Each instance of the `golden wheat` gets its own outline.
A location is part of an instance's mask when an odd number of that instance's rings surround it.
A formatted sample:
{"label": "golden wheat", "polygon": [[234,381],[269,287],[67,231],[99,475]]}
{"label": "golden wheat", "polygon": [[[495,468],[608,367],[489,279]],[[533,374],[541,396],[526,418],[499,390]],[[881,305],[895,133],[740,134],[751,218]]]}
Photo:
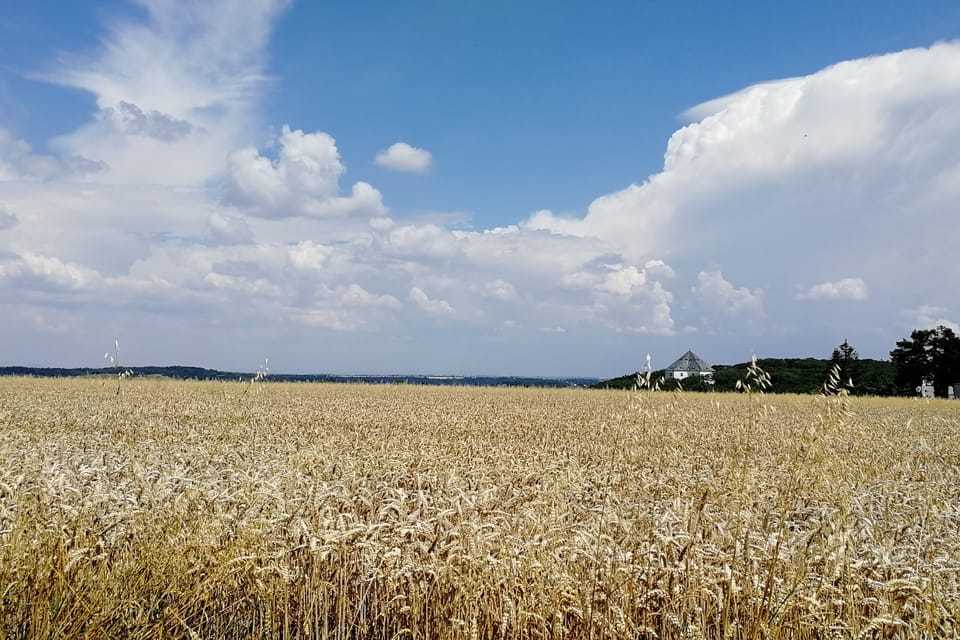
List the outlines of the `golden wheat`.
{"label": "golden wheat", "polygon": [[960,599],[960,423],[955,405],[946,402],[740,395],[292,384],[249,385],[126,379],[120,396],[103,380],[2,379],[0,388],[0,633],[9,638],[827,638],[956,637]]}

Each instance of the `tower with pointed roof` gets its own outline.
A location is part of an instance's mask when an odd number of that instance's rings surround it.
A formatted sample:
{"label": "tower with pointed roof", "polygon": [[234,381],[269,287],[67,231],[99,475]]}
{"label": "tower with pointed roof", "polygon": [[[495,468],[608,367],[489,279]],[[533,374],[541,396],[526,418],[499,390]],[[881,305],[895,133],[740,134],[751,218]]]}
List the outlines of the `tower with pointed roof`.
{"label": "tower with pointed roof", "polygon": [[692,376],[698,376],[708,383],[712,384],[713,368],[691,350],[689,350],[664,370],[664,374],[666,378],[671,379],[682,380]]}

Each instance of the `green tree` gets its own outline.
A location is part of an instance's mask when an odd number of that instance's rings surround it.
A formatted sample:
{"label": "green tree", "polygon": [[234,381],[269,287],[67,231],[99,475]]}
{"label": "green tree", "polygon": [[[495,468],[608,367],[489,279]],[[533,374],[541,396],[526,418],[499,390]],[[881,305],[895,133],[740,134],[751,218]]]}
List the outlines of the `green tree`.
{"label": "green tree", "polygon": [[857,393],[860,380],[860,367],[859,356],[856,350],[845,339],[843,343],[834,349],[831,356],[830,367],[831,372],[836,366],[839,376],[840,384],[852,393]]}
{"label": "green tree", "polygon": [[884,396],[898,396],[899,390],[895,382],[895,368],[893,362],[869,359],[862,359],[859,363],[859,379],[855,381],[855,391],[861,395]]}
{"label": "green tree", "polygon": [[947,386],[960,381],[960,339],[951,328],[942,325],[934,329],[919,329],[912,331],[910,338],[897,341],[895,349],[890,352],[890,357],[896,368],[896,382],[903,392],[911,394],[924,378],[933,380],[936,396],[947,396]]}

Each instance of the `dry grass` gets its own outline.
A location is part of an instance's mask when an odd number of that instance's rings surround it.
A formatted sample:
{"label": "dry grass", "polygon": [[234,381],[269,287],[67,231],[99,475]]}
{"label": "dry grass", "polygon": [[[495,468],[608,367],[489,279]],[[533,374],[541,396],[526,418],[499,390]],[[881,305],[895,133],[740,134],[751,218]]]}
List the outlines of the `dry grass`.
{"label": "dry grass", "polygon": [[126,380],[120,396],[104,381],[1,379],[0,398],[0,633],[9,638],[743,638],[821,638],[956,637],[960,594],[960,424],[957,403],[858,399],[379,386],[257,385],[248,394],[237,384]]}

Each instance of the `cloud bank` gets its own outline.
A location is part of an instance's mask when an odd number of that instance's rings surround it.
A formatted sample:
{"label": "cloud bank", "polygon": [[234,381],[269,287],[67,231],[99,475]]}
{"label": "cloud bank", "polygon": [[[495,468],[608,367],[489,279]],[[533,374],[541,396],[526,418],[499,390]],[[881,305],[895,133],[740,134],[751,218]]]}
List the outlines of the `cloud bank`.
{"label": "cloud bank", "polygon": [[[942,258],[960,254],[954,211],[960,192],[960,45],[948,43],[837,64],[806,76],[752,86],[689,110],[691,121],[666,140],[663,171],[594,200],[582,215],[517,211],[515,224],[494,228],[452,228],[388,210],[389,196],[363,180],[341,188],[346,171],[333,136],[283,123],[258,123],[258,104],[265,87],[265,47],[286,2],[263,0],[195,4],[156,0],[143,2],[144,18],[110,25],[102,48],[50,73],[49,79],[93,94],[98,108],[86,124],[50,143],[47,155],[0,129],[0,299],[7,319],[0,331],[9,361],[27,364],[91,364],[119,334],[132,361],[197,363],[228,368],[253,368],[268,351],[275,368],[291,371],[421,371],[609,375],[636,369],[647,351],[665,364],[691,346],[711,362],[732,362],[760,355],[821,355],[848,336],[863,356],[881,355],[919,322],[951,323],[958,290]],[[396,170],[427,172],[430,153],[398,142],[377,156],[377,164]],[[278,136],[250,138],[265,126],[281,127]]]}

